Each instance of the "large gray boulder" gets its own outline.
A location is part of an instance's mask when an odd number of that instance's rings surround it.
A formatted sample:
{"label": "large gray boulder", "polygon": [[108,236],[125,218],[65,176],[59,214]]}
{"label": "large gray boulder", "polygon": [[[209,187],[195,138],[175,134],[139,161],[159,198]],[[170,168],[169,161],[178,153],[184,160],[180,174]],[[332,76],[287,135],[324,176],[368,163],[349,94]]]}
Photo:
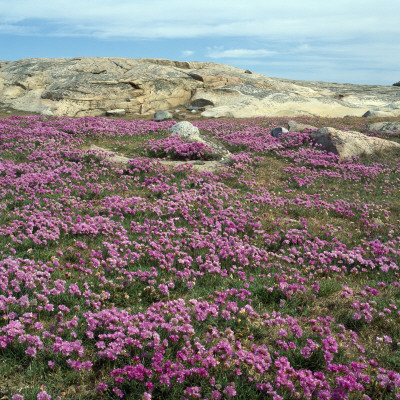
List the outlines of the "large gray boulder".
{"label": "large gray boulder", "polygon": [[370,131],[389,132],[400,132],[400,122],[391,122],[385,121],[387,122],[380,122],[369,124],[367,125],[367,129]]}
{"label": "large gray boulder", "polygon": [[328,151],[338,155],[340,159],[353,156],[371,155],[375,154],[382,155],[386,152],[394,150],[400,151],[400,144],[387,140],[374,137],[370,137],[355,131],[343,131],[330,127],[325,127],[309,134],[316,144],[320,145]]}

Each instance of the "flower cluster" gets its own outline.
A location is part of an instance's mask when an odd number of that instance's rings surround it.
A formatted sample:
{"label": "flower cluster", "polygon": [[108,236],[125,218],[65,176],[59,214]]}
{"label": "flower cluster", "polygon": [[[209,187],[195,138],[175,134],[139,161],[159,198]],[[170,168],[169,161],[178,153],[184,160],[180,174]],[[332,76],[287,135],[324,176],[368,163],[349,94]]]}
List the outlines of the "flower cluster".
{"label": "flower cluster", "polygon": [[184,140],[177,135],[172,135],[166,138],[155,140],[149,139],[145,145],[149,155],[152,157],[164,158],[165,157],[176,160],[206,160],[213,159],[215,156],[213,149],[209,146],[201,142],[188,142]]}

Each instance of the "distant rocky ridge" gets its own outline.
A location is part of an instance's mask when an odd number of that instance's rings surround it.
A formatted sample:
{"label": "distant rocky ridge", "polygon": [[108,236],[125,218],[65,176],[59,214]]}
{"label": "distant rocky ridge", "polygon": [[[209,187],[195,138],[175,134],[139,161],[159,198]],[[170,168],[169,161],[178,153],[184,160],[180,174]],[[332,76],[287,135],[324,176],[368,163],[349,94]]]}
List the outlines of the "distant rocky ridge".
{"label": "distant rocky ridge", "polygon": [[371,115],[400,116],[400,88],[393,86],[377,86],[295,81],[268,77],[222,64],[194,62],[185,62],[156,59],[94,58],[81,57],[70,59],[28,59],[17,61],[0,61],[0,105],[22,111],[78,117],[84,116],[119,115],[126,113],[141,116],[152,114],[159,110],[172,110],[180,106],[191,106],[200,107],[203,117],[296,116],[305,115],[341,117],[346,115],[361,116],[369,111]]}

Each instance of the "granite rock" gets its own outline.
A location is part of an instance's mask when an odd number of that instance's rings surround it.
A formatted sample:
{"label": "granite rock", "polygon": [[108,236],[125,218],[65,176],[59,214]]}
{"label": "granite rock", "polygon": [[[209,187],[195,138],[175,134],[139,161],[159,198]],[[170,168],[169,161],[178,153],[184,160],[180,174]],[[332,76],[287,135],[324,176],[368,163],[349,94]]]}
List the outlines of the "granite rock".
{"label": "granite rock", "polygon": [[354,131],[343,131],[330,127],[325,127],[313,132],[310,135],[314,142],[326,150],[338,155],[340,159],[353,156],[373,155],[374,154],[381,155],[393,150],[400,151],[400,144],[395,142],[374,137],[367,136],[362,133]]}

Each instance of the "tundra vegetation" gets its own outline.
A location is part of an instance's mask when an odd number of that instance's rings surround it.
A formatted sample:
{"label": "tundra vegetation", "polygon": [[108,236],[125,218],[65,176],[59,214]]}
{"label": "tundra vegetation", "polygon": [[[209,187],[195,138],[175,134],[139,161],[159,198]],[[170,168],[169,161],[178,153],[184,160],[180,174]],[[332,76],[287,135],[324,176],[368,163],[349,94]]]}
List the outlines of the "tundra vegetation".
{"label": "tundra vegetation", "polygon": [[[213,154],[207,146],[186,143],[166,133],[175,122],[130,121],[95,118],[16,116],[0,120],[0,392],[2,399],[247,399],[400,399],[400,153],[342,159],[312,144],[308,132],[290,132],[277,139],[270,135],[271,128],[288,123],[286,118],[257,118],[245,120],[207,120],[193,122],[207,136],[225,145],[233,154],[230,163],[213,172],[195,172],[190,164],[169,168],[161,164],[159,157],[213,159]],[[368,133],[362,118],[326,119],[302,117],[297,122],[359,131],[399,142],[397,133]],[[127,164],[116,163],[103,152],[89,149],[93,143],[132,158]]]}

